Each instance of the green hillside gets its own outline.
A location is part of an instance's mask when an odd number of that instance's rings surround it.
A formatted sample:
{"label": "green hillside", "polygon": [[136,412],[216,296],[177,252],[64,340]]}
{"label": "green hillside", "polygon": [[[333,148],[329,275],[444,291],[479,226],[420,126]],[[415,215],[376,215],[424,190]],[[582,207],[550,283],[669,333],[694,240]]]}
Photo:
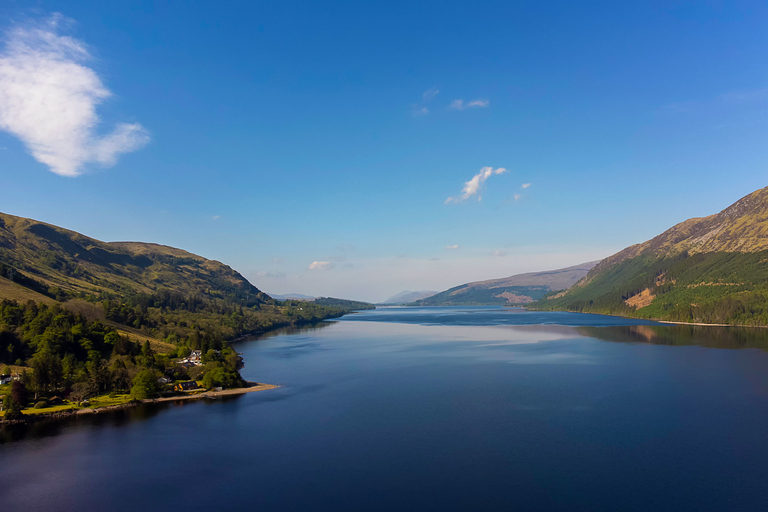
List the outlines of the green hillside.
{"label": "green hillside", "polygon": [[[300,303],[275,301],[225,264],[204,258],[182,250],[156,244],[133,242],[104,242],[49,224],[0,213],[0,299],[12,300],[22,304],[30,300],[37,303],[60,306],[91,321],[100,321],[137,341],[150,341],[156,346],[176,346],[192,349],[220,348],[226,341],[244,334],[331,318],[368,305],[354,302]],[[7,362],[0,351],[0,362]]]}
{"label": "green hillside", "polygon": [[630,247],[602,261],[581,281],[564,293],[552,294],[535,304],[537,308],[612,314],[673,321],[749,325],[768,325],[768,187],[748,195],[716,215],[685,221],[647,242]]}

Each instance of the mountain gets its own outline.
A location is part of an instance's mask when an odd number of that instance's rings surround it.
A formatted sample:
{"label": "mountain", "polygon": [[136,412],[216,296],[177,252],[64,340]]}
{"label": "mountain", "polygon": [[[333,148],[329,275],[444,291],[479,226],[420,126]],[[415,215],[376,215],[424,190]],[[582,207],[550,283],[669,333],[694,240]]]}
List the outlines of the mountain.
{"label": "mountain", "polygon": [[504,278],[469,283],[458,286],[424,299],[415,301],[412,305],[425,306],[468,305],[500,305],[527,304],[543,297],[550,292],[567,289],[584,277],[597,262],[589,262],[583,264],[561,269],[542,272],[519,274]]}
{"label": "mountain", "polygon": [[249,333],[340,316],[359,303],[305,303],[301,306],[288,302],[277,302],[254,286],[240,274],[225,264],[168,246],[137,242],[103,242],[70,230],[30,219],[0,213],[0,298],[24,303],[29,300],[63,307],[89,319],[107,322],[124,334],[149,340],[159,347],[163,342],[190,347],[195,349],[221,346],[224,341]]}
{"label": "mountain", "polygon": [[413,302],[430,297],[438,293],[435,291],[413,291],[405,290],[389,298],[380,304],[393,305],[404,304]]}
{"label": "mountain", "polygon": [[241,301],[250,306],[272,301],[270,297],[259,290],[238,273],[222,263],[204,258],[182,250],[157,244],[136,242],[102,242],[63,228],[25,218],[0,213],[0,263],[6,267],[2,277],[10,277],[11,267],[15,275],[14,280],[22,284],[24,279],[30,279],[30,288],[49,296],[61,298],[105,294],[113,294],[121,297],[139,293],[149,294],[163,290],[214,298]]}
{"label": "mountain", "polygon": [[768,325],[768,188],[751,193],[717,214],[684,221],[646,242],[631,246],[599,262],[584,279],[564,293],[549,295],[536,306],[541,308],[603,313],[674,321],[754,325]]}

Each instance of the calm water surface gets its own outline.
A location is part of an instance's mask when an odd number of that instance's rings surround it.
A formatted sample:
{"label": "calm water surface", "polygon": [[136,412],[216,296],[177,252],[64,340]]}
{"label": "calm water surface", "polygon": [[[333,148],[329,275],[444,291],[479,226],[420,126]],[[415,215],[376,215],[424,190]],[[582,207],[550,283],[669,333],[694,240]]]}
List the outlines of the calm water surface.
{"label": "calm water surface", "polygon": [[615,511],[620,510],[767,510],[768,504],[768,336],[763,330],[675,327],[602,316],[486,308],[388,308],[354,315],[310,329],[279,333],[236,345],[246,360],[245,378],[282,385],[279,389],[226,400],[138,408],[92,418],[3,430],[0,440],[0,500],[4,509],[33,510],[511,510]]}

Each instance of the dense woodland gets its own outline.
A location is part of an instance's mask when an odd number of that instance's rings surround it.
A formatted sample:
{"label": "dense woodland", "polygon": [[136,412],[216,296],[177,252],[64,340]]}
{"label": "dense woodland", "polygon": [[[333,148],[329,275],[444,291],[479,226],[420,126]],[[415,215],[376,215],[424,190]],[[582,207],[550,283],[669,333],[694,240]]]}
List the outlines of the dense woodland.
{"label": "dense woodland", "polygon": [[[670,257],[641,256],[625,260],[587,278],[588,283],[575,286],[561,297],[549,296],[535,305],[540,309],[563,310],[622,315],[672,321],[745,325],[768,325],[768,251],[747,253],[721,252],[689,254],[685,252]],[[647,289],[656,298],[648,305],[637,310],[624,302]]]}
{"label": "dense woodland", "polygon": [[[228,346],[228,341],[246,334],[263,332],[280,327],[301,325],[340,316],[354,309],[373,307],[367,304],[327,298],[327,305],[300,301],[261,303],[252,306],[225,300],[164,290],[153,294],[131,294],[124,298],[106,294],[100,297],[87,297],[102,307],[108,324],[98,320],[89,321],[84,315],[67,310],[66,303],[50,305],[29,301],[23,304],[8,299],[0,301],[0,362],[6,375],[10,373],[10,365],[23,368],[20,381],[13,383],[3,402],[6,419],[11,419],[26,407],[44,407],[47,400],[66,397],[74,403],[97,395],[127,393],[134,399],[153,398],[164,390],[157,380],[165,376],[170,382],[195,380],[204,388],[241,386],[244,382],[239,373],[239,356]],[[175,347],[166,353],[155,353],[148,342],[140,345],[119,334],[117,324],[131,327],[135,331],[163,341]],[[194,349],[203,353],[202,366],[186,367],[179,365],[177,359],[188,355]]]}
{"label": "dense woodland", "polygon": [[47,399],[66,395],[73,401],[79,402],[93,396],[108,393],[130,393],[136,399],[152,398],[161,391],[158,379],[165,375],[171,380],[201,379],[208,386],[236,386],[242,383],[238,370],[238,356],[231,348],[225,347],[218,351],[211,349],[205,354],[202,367],[185,368],[175,363],[172,358],[188,354],[190,349],[181,345],[168,354],[155,354],[148,342],[140,346],[99,321],[88,321],[84,316],[73,313],[58,305],[49,306],[32,302],[21,304],[11,300],[1,300],[0,305],[0,361],[4,366],[4,374],[11,373],[7,365],[24,366],[20,381],[12,383],[12,389],[3,402],[7,419],[21,408],[44,403]]}

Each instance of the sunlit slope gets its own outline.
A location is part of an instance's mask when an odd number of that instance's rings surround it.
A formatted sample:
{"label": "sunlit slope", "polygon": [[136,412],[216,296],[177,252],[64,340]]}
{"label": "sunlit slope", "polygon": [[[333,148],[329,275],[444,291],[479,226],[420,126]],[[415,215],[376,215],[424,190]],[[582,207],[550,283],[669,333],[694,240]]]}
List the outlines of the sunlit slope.
{"label": "sunlit slope", "polygon": [[[49,224],[0,213],[0,264],[4,264],[4,277],[9,278],[11,269],[15,272],[14,281],[48,295],[62,293],[66,295],[110,293],[119,296],[170,290],[189,295],[197,295],[225,299],[237,299],[240,303],[254,304],[271,300],[238,273],[220,262],[206,259],[179,249],[150,243],[130,242],[104,242]],[[35,282],[23,283],[25,277]]]}
{"label": "sunlit slope", "polygon": [[684,221],[647,242],[631,246],[605,259],[593,268],[585,278],[566,292],[549,296],[536,305],[542,308],[604,313],[689,322],[759,325],[768,325],[768,187],[746,196],[716,215]]}

